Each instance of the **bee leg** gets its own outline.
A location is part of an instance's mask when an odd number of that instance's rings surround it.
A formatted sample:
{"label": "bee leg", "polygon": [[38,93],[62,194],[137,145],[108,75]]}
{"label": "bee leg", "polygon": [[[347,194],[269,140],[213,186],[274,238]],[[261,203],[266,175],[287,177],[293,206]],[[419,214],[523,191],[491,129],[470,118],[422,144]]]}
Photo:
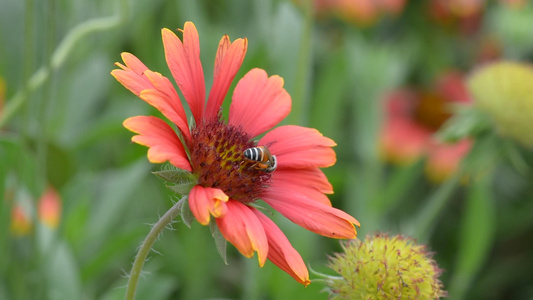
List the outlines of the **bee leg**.
{"label": "bee leg", "polygon": [[251,170],[255,168],[259,163],[255,163],[249,167],[248,170]]}
{"label": "bee leg", "polygon": [[270,166],[265,170],[268,172],[273,172],[277,167],[277,159],[275,155],[272,155],[271,166]]}

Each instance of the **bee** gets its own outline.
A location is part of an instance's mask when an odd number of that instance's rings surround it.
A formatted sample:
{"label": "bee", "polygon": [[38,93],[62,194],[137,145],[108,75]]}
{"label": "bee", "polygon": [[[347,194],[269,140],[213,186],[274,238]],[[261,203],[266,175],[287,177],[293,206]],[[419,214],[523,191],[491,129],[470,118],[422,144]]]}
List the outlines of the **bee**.
{"label": "bee", "polygon": [[260,170],[267,172],[273,172],[277,167],[277,160],[275,155],[272,155],[266,146],[256,146],[258,147],[247,148],[243,153],[244,157],[249,160],[254,161]]}

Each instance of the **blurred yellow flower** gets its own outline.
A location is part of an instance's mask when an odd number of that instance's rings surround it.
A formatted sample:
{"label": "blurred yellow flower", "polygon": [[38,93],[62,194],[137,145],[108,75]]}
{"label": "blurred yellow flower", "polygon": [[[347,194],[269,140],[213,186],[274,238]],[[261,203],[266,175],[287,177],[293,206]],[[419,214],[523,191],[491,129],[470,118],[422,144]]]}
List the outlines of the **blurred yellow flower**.
{"label": "blurred yellow flower", "polygon": [[483,66],[477,70],[469,79],[467,84],[475,103],[482,111],[486,112],[493,121],[496,128],[501,134],[515,139],[524,145],[529,147],[533,147],[533,131],[531,130],[533,123],[533,68],[529,65],[516,62],[497,62]]}

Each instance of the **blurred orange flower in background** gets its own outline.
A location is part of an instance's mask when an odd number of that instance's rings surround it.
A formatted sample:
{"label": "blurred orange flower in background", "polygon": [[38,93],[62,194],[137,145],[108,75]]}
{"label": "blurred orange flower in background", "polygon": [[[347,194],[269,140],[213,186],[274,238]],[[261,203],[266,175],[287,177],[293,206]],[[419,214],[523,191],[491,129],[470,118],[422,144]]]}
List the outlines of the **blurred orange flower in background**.
{"label": "blurred orange flower in background", "polygon": [[[313,2],[315,15],[318,17],[325,17],[334,16],[346,22],[361,26],[368,26],[374,24],[382,15],[390,15],[397,16],[402,12],[407,0],[316,0]],[[300,5],[304,5],[305,0],[293,0]]]}
{"label": "blurred orange flower in background", "polygon": [[479,30],[481,24],[484,7],[484,0],[432,0],[429,4],[429,14],[431,18],[439,24],[448,27],[457,28],[460,33],[467,35],[475,33]]}
{"label": "blurred orange flower in background", "polygon": [[13,236],[23,236],[28,235],[31,231],[33,226],[30,213],[22,205],[17,203],[13,206],[11,214],[11,220],[10,231]]}
{"label": "blurred orange flower in background", "polygon": [[51,229],[57,229],[61,219],[61,211],[62,207],[60,195],[57,192],[53,187],[48,186],[39,199],[37,205],[37,211],[35,209],[35,205],[33,199],[25,193],[21,193],[21,195],[15,196],[15,193],[10,189],[6,192],[5,201],[9,202],[13,202],[11,217],[11,233],[15,236],[21,236],[28,235],[31,231],[33,227],[33,216],[37,213],[37,219],[44,225]]}
{"label": "blurred orange flower in background", "polygon": [[62,207],[60,195],[57,192],[53,187],[49,186],[45,191],[39,200],[38,207],[38,217],[41,222],[45,225],[52,229],[56,229],[58,227],[61,217],[61,211]]}
{"label": "blurred orange flower in background", "polygon": [[469,151],[472,144],[471,140],[465,139],[453,144],[447,144],[438,141],[432,136],[451,115],[450,104],[467,104],[471,102],[461,75],[455,72],[450,72],[443,75],[432,90],[425,90],[405,89],[392,92],[387,97],[385,105],[385,121],[380,138],[380,147],[381,153],[385,160],[400,165],[410,164],[427,155],[426,170],[429,178],[437,182],[441,182],[456,171],[461,160]]}

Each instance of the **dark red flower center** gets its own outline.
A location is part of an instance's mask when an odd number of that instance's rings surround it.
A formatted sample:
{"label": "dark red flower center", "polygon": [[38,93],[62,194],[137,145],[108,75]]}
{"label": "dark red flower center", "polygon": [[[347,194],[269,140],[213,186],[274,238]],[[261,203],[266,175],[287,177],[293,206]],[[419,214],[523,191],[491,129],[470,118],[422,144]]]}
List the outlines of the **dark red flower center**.
{"label": "dark red flower center", "polygon": [[418,102],[415,108],[414,113],[414,117],[420,124],[429,129],[433,131],[437,131],[442,125],[451,115],[447,106],[447,102],[440,96],[434,93],[426,92],[421,92],[418,97]]}
{"label": "dark red flower center", "polygon": [[210,121],[205,121],[191,130],[192,138],[189,146],[190,158],[193,172],[198,178],[198,184],[207,187],[219,188],[227,194],[230,198],[244,203],[248,203],[260,198],[272,175],[257,167],[256,163],[245,158],[243,152],[248,148],[255,147],[256,143],[251,140],[251,136],[242,129],[228,125],[219,117]]}

